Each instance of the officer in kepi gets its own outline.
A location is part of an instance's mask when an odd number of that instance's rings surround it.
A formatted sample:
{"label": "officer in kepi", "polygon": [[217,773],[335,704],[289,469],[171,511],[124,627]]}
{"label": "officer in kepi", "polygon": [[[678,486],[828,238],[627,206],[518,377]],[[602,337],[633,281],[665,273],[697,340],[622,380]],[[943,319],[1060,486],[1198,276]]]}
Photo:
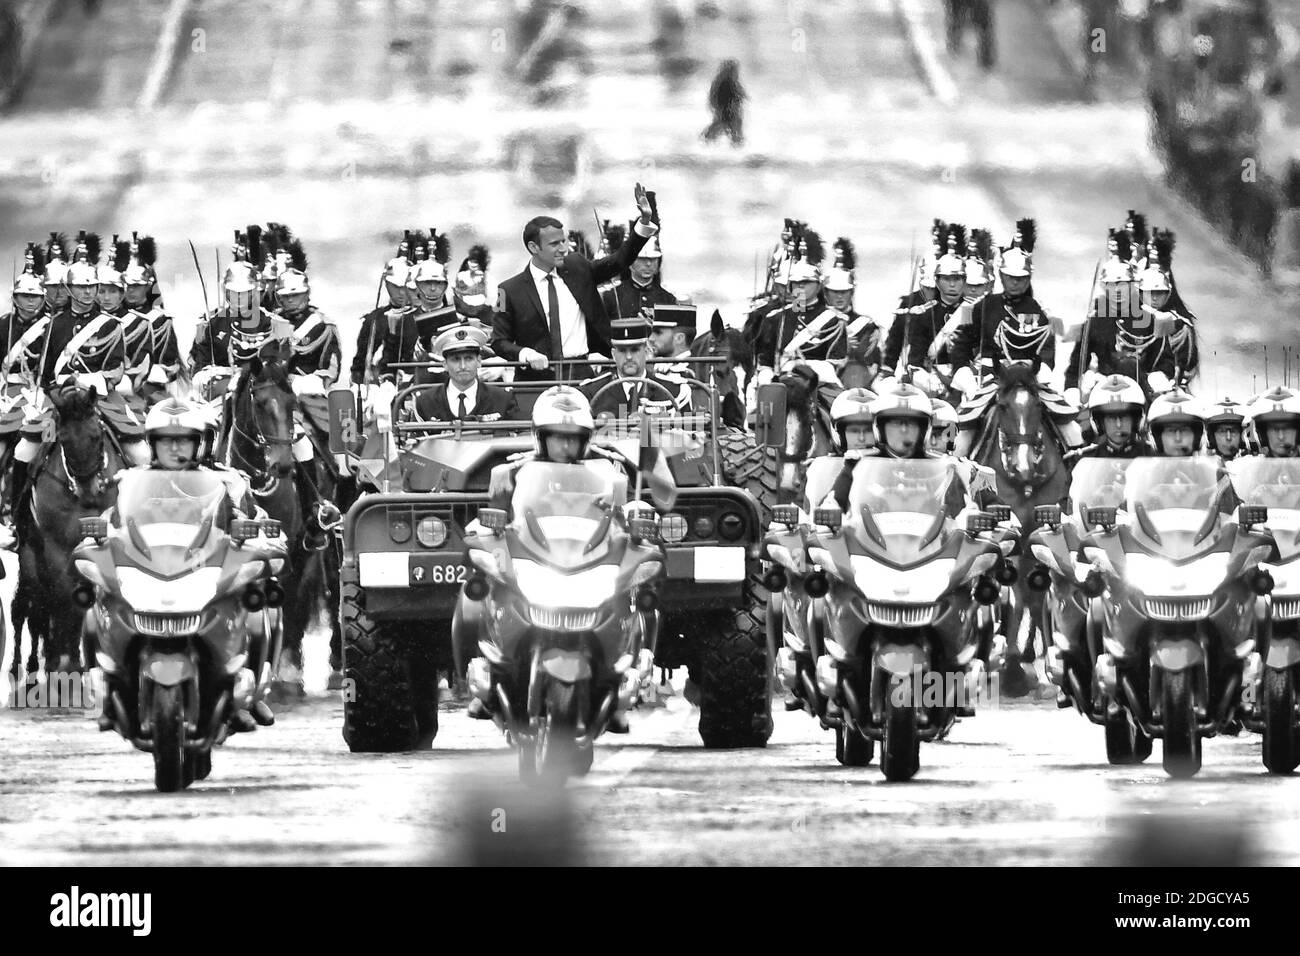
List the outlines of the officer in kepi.
{"label": "officer in kepi", "polygon": [[492,354],[488,344],[489,333],[481,327],[462,322],[440,333],[433,344],[433,356],[444,363],[448,374],[448,383],[431,386],[418,393],[415,402],[415,418],[424,421],[477,421],[518,420],[522,417],[513,392],[479,380],[482,359]]}
{"label": "officer in kepi", "polygon": [[592,413],[596,419],[624,419],[633,417],[644,407],[652,412],[690,408],[691,398],[689,387],[681,380],[662,376],[647,368],[650,355],[649,342],[653,327],[645,317],[638,317],[611,321],[611,346],[614,369],[579,383],[579,388],[591,404]]}

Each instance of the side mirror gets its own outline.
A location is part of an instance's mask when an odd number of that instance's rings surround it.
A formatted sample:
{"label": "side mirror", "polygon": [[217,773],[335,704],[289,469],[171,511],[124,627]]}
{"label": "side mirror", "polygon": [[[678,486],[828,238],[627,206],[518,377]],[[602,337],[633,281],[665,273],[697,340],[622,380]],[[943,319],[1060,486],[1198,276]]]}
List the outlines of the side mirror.
{"label": "side mirror", "polygon": [[983,512],[967,515],[966,532],[972,536],[982,533],[991,532],[996,529],[997,521],[994,515]]}
{"label": "side mirror", "polygon": [[838,532],[842,526],[843,516],[842,512],[837,508],[818,508],[814,510],[814,524],[829,527],[832,532]]}
{"label": "side mirror", "polygon": [[503,509],[489,508],[481,508],[478,513],[478,519],[481,525],[496,534],[501,534],[506,526],[506,513]]}
{"label": "side mirror", "polygon": [[772,508],[771,519],[772,523],[781,524],[791,527],[797,526],[799,519],[799,510],[797,506],[793,505],[777,505]]}
{"label": "side mirror", "polygon": [[647,541],[653,543],[659,543],[659,532],[658,523],[652,518],[636,517],[628,520],[630,535],[638,541]]}
{"label": "side mirror", "polygon": [[1242,504],[1239,509],[1239,524],[1244,527],[1266,524],[1268,520],[1268,511],[1267,506],[1259,505],[1250,505]]}
{"label": "side mirror", "polygon": [[1062,517],[1061,507],[1057,505],[1042,505],[1036,507],[1034,511],[1034,521],[1036,526],[1045,526],[1054,529],[1060,526]]}
{"label": "side mirror", "polygon": [[756,391],[755,439],[757,444],[763,447],[783,447],[786,437],[787,387],[780,383],[770,383],[759,387]]}
{"label": "side mirror", "polygon": [[1084,523],[1089,527],[1100,525],[1107,530],[1114,528],[1117,520],[1117,507],[1091,507],[1084,510]]}
{"label": "side mirror", "polygon": [[260,521],[248,519],[235,519],[230,524],[230,536],[238,545],[247,540],[258,536],[262,529],[262,525]]}
{"label": "side mirror", "polygon": [[282,525],[280,520],[268,518],[262,520],[262,527],[266,537],[271,538],[279,538],[282,534]]}
{"label": "side mirror", "polygon": [[986,513],[992,516],[998,524],[1009,522],[1012,516],[1012,511],[1010,507],[1006,505],[991,505],[986,509]]}
{"label": "side mirror", "polygon": [[79,528],[82,538],[91,538],[101,543],[108,535],[108,521],[101,517],[84,517],[79,520]]}

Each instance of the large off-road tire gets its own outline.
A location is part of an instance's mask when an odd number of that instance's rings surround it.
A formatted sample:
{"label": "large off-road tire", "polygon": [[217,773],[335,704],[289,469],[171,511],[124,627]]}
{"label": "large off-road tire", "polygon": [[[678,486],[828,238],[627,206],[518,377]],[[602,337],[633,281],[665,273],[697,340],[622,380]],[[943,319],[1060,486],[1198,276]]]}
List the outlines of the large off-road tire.
{"label": "large off-road tire", "polygon": [[1170,776],[1178,778],[1188,778],[1195,775],[1201,768],[1202,747],[1195,714],[1191,671],[1183,671],[1163,674],[1163,688],[1162,693],[1164,730],[1163,745],[1163,767]]}
{"label": "large off-road tire", "polygon": [[156,790],[162,792],[176,792],[188,785],[186,770],[183,688],[179,686],[154,686],[151,718]]}
{"label": "large off-road tire", "polygon": [[881,748],[880,767],[886,779],[894,782],[909,781],[919,771],[920,742],[917,725],[917,707],[909,705],[898,705],[892,699],[893,693],[886,695],[885,710],[885,730]]}
{"label": "large off-road tire", "polygon": [[1113,765],[1129,765],[1143,763],[1152,752],[1152,740],[1131,722],[1126,714],[1122,713],[1118,717],[1107,719],[1104,726],[1106,750],[1108,762]]}
{"label": "large off-road tire", "polygon": [[343,658],[345,679],[343,736],[352,752],[399,752],[430,746],[437,731],[437,700],[426,701],[428,680],[420,661],[411,659],[422,650],[394,628],[389,628],[370,619],[364,611],[364,590],[354,582],[345,582],[341,589],[340,612],[343,635]]}
{"label": "large off-road tire", "polygon": [[1290,774],[1300,763],[1300,734],[1296,733],[1295,718],[1296,694],[1293,668],[1280,669],[1265,668],[1262,689],[1264,720],[1262,755],[1264,764],[1271,773]]}
{"label": "large off-road tire", "polygon": [[836,757],[838,762],[845,766],[866,766],[870,764],[874,756],[875,743],[872,738],[866,737],[857,731],[839,727],[836,731]]}
{"label": "large off-road tire", "polygon": [[764,529],[770,519],[771,509],[777,502],[778,490],[776,451],[757,445],[752,433],[736,430],[723,430],[717,436],[723,483],[729,486],[743,489],[749,492],[758,502],[761,522]]}

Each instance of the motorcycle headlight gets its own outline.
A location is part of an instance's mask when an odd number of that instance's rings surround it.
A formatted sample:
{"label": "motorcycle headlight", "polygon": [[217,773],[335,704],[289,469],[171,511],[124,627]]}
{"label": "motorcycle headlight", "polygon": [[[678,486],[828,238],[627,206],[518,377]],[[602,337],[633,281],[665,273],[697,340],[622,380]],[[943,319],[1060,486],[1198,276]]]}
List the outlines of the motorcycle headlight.
{"label": "motorcycle headlight", "polygon": [[532,561],[516,559],[514,569],[520,594],[531,606],[547,608],[596,608],[613,596],[619,569],[613,565],[602,565],[580,572],[566,574]]}
{"label": "motorcycle headlight", "polygon": [[[218,567],[203,567],[174,580],[163,580],[134,568],[119,567],[117,572],[121,599],[138,612],[167,614],[196,613],[204,608],[216,593],[222,569]],[[250,565],[256,572],[261,570],[261,564],[255,563]]]}
{"label": "motorcycle headlight", "polygon": [[934,603],[949,589],[952,574],[956,567],[956,559],[943,557],[906,571],[893,568],[866,556],[852,554],[851,561],[857,587],[870,600],[887,603]]}
{"label": "motorcycle headlight", "polygon": [[228,590],[233,590],[241,588],[264,576],[265,572],[263,563],[254,561],[241,566],[234,576]]}
{"label": "motorcycle headlight", "polygon": [[662,563],[657,561],[647,561],[636,568],[632,576],[630,587],[636,587],[646,583],[657,577],[662,569]]}
{"label": "motorcycle headlight", "polygon": [[1224,581],[1230,557],[1225,551],[1205,555],[1187,564],[1176,565],[1166,559],[1146,554],[1130,554],[1126,556],[1124,579],[1127,585],[1149,597],[1178,598],[1212,595]]}

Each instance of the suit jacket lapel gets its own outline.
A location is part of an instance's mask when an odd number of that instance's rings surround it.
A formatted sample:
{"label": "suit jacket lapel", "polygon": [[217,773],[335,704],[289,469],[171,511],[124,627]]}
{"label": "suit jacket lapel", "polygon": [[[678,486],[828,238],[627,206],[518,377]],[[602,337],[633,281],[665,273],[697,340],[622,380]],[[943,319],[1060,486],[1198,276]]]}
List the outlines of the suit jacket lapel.
{"label": "suit jacket lapel", "polygon": [[549,330],[549,320],[546,306],[542,301],[532,275],[530,267],[526,266],[520,276],[520,280],[524,286],[529,297],[541,318],[542,325]]}

